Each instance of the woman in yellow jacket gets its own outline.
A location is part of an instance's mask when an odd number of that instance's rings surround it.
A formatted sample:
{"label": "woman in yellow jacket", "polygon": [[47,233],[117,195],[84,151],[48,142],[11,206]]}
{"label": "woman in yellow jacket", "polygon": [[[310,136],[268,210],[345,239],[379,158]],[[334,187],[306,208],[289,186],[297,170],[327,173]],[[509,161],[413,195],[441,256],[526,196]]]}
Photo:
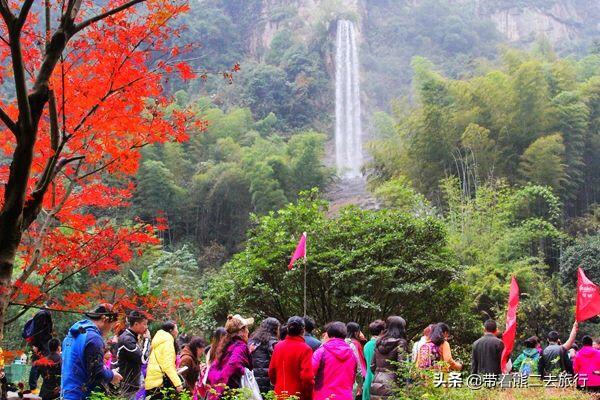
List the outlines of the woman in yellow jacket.
{"label": "woman in yellow jacket", "polygon": [[150,396],[152,400],[162,399],[169,397],[163,395],[162,391],[169,388],[174,388],[179,394],[183,389],[182,382],[177,372],[176,363],[176,354],[175,339],[178,335],[177,325],[171,321],[166,321],[157,332],[151,342],[151,348],[145,381],[146,396]]}

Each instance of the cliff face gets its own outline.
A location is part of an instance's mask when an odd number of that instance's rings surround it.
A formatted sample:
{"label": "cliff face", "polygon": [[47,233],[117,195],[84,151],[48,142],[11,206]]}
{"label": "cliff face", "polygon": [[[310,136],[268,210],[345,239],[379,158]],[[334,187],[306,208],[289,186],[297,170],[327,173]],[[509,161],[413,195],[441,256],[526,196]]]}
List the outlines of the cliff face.
{"label": "cliff face", "polygon": [[294,32],[295,36],[306,41],[311,39],[311,33],[321,25],[321,29],[328,29],[327,24],[338,15],[348,13],[359,15],[361,11],[360,0],[262,0],[260,16],[258,16],[256,26],[248,40],[250,53],[259,59],[265,48],[269,48],[272,41],[276,34],[283,29],[288,29]]}
{"label": "cliff face", "polygon": [[[553,45],[588,38],[600,38],[600,1],[594,0],[446,0],[458,7],[470,6],[477,8],[480,19],[490,21],[509,43],[529,43],[544,35]],[[254,55],[260,55],[263,49],[268,48],[276,33],[284,28],[291,29],[299,36],[308,39],[311,31],[316,25],[343,13],[355,15],[359,18],[369,13],[369,3],[381,3],[382,0],[262,0],[260,16],[257,16],[256,26],[248,40],[250,52]],[[407,8],[420,6],[427,0],[394,0],[403,3]]]}
{"label": "cliff face", "polygon": [[580,40],[586,35],[598,36],[600,29],[600,2],[594,1],[559,0],[551,4],[537,5],[532,1],[532,5],[506,5],[483,15],[489,17],[496,27],[505,37],[509,42],[529,42],[535,40],[538,36],[543,35],[553,44],[558,44],[564,41]]}

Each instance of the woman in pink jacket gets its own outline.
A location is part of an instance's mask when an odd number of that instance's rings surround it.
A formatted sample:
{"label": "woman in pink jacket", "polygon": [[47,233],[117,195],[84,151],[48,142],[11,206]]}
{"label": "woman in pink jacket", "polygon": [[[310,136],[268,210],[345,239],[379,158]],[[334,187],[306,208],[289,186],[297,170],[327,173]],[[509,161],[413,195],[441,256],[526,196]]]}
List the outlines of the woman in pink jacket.
{"label": "woman in pink jacket", "polygon": [[582,343],[583,347],[576,354],[573,365],[574,372],[579,375],[577,384],[580,388],[595,392],[600,391],[600,350],[594,349],[593,346],[593,341],[591,337],[586,335],[582,339]]}
{"label": "woman in pink jacket", "polygon": [[327,341],[313,353],[312,364],[315,377],[315,382],[313,394],[313,400],[323,400],[327,399],[334,400],[353,400],[353,386],[357,371],[358,361],[350,345],[344,341],[347,334],[347,330],[345,324],[341,322],[332,322],[326,327]]}

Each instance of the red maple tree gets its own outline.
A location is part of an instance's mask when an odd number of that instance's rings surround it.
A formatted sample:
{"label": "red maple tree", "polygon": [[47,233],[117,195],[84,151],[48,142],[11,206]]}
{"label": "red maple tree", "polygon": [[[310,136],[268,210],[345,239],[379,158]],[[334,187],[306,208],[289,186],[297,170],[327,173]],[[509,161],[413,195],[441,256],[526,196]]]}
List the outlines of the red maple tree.
{"label": "red maple tree", "polygon": [[[99,216],[108,214],[101,211],[127,206],[132,194],[131,176],[137,171],[141,147],[148,144],[184,140],[190,123],[201,129],[202,125],[185,112],[165,110],[169,100],[163,92],[164,74],[176,73],[183,79],[194,78],[194,72],[180,57],[186,50],[169,45],[178,34],[169,21],[188,9],[184,0],[107,0],[101,8],[92,0],[47,0],[42,4],[29,0],[0,0],[0,13],[4,23],[0,25],[0,118],[5,128],[0,133],[0,245],[0,339],[7,319],[7,307],[11,304],[37,304],[77,273],[95,274],[118,269],[146,245],[158,243],[154,227],[144,223]],[[104,295],[124,297],[124,293],[90,287],[91,293],[68,293],[61,307],[75,308]],[[123,300],[133,306],[140,303],[140,299]],[[159,299],[146,299],[153,305]]]}

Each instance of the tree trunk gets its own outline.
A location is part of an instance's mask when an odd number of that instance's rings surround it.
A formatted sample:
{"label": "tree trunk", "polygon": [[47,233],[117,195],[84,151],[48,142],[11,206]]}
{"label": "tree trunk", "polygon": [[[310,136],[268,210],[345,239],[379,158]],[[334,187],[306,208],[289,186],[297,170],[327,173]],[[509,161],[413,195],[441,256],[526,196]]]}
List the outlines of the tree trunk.
{"label": "tree trunk", "polygon": [[12,275],[17,249],[21,239],[21,232],[17,224],[13,224],[7,223],[7,219],[4,215],[0,215],[0,341],[4,338],[3,334],[4,330],[4,324],[12,286]]}

